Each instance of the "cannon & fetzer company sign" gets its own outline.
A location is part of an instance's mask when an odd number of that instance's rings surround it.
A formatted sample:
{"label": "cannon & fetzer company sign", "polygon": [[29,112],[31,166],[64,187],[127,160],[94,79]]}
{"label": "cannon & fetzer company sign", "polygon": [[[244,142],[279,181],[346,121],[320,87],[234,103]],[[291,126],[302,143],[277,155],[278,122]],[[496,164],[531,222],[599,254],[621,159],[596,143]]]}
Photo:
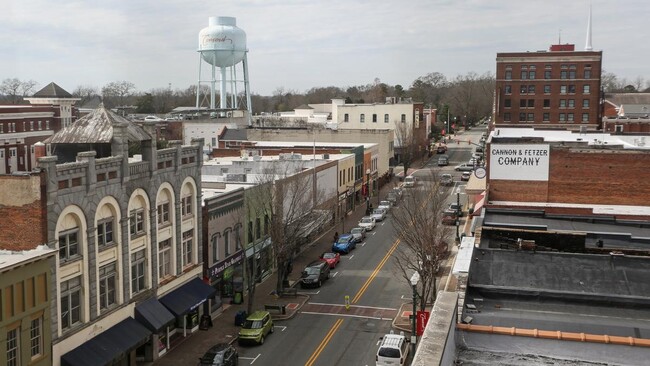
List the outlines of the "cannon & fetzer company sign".
{"label": "cannon & fetzer company sign", "polygon": [[549,145],[537,144],[493,144],[490,148],[490,161],[489,165],[490,175],[490,179],[511,180],[519,180],[548,181],[550,148]]}

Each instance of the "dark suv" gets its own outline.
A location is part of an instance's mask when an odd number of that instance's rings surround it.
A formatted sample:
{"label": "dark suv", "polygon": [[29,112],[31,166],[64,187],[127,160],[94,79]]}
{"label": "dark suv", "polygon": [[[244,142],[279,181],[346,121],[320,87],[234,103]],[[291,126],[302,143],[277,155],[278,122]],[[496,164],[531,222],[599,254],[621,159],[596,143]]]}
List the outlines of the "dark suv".
{"label": "dark suv", "polygon": [[330,268],[328,263],[323,261],[314,261],[306,266],[302,273],[301,280],[301,288],[310,287],[321,287],[322,283],[328,279],[330,275]]}

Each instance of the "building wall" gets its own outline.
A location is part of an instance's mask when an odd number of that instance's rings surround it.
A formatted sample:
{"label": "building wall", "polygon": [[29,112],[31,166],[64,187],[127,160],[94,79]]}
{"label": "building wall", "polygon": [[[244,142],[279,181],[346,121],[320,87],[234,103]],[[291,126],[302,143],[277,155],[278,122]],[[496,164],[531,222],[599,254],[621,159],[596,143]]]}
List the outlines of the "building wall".
{"label": "building wall", "polygon": [[[0,269],[0,325],[0,359],[6,359],[8,342],[7,344],[8,331],[17,329],[19,342],[19,359],[17,364],[24,365],[46,366],[52,364],[51,316],[49,290],[51,273],[50,269],[53,251],[28,261],[25,265],[6,267]],[[40,354],[32,356],[31,333],[33,320],[37,322],[37,328],[40,332]]]}
{"label": "building wall", "polygon": [[[616,118],[612,119],[608,118],[603,118],[603,131],[606,132],[615,133],[646,134],[650,134],[650,119],[646,118]],[[650,137],[648,137],[648,143],[650,143]]]}
{"label": "building wall", "polygon": [[[518,126],[563,127],[571,129],[578,129],[584,125],[589,129],[597,129],[600,123],[599,113],[600,103],[600,81],[602,52],[574,51],[542,51],[538,52],[498,53],[496,67],[496,107],[495,122],[497,126]],[[568,120],[569,114],[573,114],[573,123]],[[535,74],[534,80],[529,77],[532,70]],[[587,113],[587,120],[583,121],[583,113]],[[550,87],[550,92],[545,92],[545,86]],[[569,106],[569,100],[573,100],[574,106]],[[548,114],[548,121],[544,120],[544,114]],[[574,92],[569,91],[571,86],[575,88]],[[583,91],[585,86],[589,88],[588,92]],[[588,106],[582,107],[586,99]],[[567,88],[566,92],[561,91],[563,87]],[[562,100],[567,105],[561,106]],[[563,114],[566,120],[560,119]],[[546,71],[550,71],[550,75],[546,75]],[[523,113],[523,119],[519,116]]]}
{"label": "building wall", "polygon": [[647,206],[650,195],[650,179],[643,179],[648,176],[646,162],[650,160],[650,150],[625,150],[615,147],[572,147],[551,145],[548,176],[548,181],[501,180],[489,179],[489,201],[537,202],[618,205]]}
{"label": "building wall", "polygon": [[30,175],[0,175],[0,204],[3,220],[0,220],[0,243],[2,249],[16,251],[33,249],[35,245],[47,243],[46,220],[46,208],[42,199],[41,174],[35,173]]}

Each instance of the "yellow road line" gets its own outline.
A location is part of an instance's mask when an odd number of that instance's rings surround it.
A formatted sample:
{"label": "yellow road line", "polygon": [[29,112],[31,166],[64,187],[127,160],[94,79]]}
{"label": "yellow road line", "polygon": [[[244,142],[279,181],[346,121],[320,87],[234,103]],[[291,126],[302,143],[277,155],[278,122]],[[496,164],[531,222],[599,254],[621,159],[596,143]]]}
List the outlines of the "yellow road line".
{"label": "yellow road line", "polygon": [[325,337],[321,342],[317,348],[305,364],[305,366],[312,366],[331,339],[336,332],[340,327],[343,322],[343,319],[338,319],[334,324]]}
{"label": "yellow road line", "polygon": [[350,303],[354,304],[358,302],[378,273],[388,260],[392,254],[396,249],[401,240],[397,239],[381,261],[380,262],[366,281],[362,287],[357,293]]}

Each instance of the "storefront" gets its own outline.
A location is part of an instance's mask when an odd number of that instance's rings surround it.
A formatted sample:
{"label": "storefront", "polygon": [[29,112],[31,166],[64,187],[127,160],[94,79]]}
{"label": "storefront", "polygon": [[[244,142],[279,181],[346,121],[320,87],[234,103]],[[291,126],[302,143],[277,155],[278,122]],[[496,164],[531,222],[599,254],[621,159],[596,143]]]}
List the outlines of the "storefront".
{"label": "storefront", "polygon": [[253,270],[253,276],[256,282],[261,282],[264,277],[271,275],[273,268],[273,250],[271,238],[270,237],[246,249],[246,257],[248,268]]}
{"label": "storefront", "polygon": [[152,332],[151,341],[146,344],[143,350],[143,355],[137,355],[145,361],[154,361],[159,357],[164,355],[170,349],[170,332],[175,320],[175,316],[155,298],[150,298],[136,305],[135,310],[135,319]]}
{"label": "storefront", "polygon": [[175,328],[170,333],[170,342],[173,343],[175,337],[181,336],[185,337],[189,333],[196,332],[199,328],[199,323],[201,315],[209,313],[207,307],[201,307],[208,299],[214,297],[216,290],[198,278],[194,278],[187,283],[176,289],[164,296],[159,300],[175,317]]}
{"label": "storefront", "polygon": [[220,313],[223,302],[229,302],[235,298],[234,284],[242,281],[237,279],[243,278],[243,261],[245,253],[242,249],[234,254],[210,267],[208,273],[210,285],[216,292],[214,297],[210,298],[210,313],[213,317]]}

